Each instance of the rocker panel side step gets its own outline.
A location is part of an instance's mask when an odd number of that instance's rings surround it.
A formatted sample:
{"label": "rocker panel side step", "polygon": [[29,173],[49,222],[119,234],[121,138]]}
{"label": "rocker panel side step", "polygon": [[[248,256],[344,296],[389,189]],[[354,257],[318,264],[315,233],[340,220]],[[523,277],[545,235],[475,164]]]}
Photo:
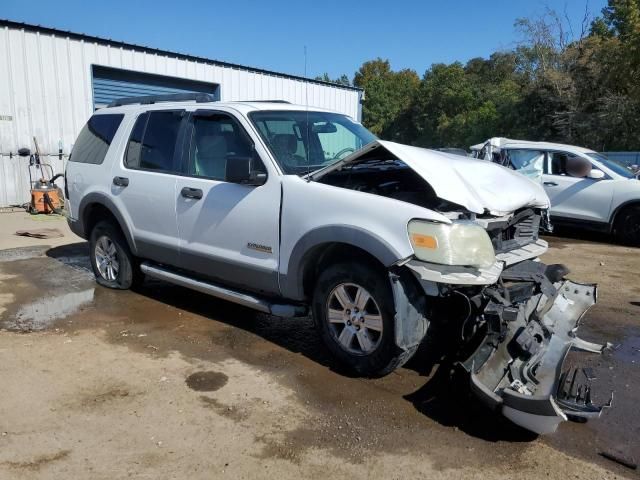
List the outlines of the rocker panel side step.
{"label": "rocker panel side step", "polygon": [[147,262],[143,262],[140,266],[143,273],[149,277],[159,279],[228,301],[265,313],[286,318],[304,316],[308,313],[306,307],[298,305],[272,303],[266,299],[246,293],[234,290],[218,285],[200,280],[195,279],[173,271],[167,268]]}

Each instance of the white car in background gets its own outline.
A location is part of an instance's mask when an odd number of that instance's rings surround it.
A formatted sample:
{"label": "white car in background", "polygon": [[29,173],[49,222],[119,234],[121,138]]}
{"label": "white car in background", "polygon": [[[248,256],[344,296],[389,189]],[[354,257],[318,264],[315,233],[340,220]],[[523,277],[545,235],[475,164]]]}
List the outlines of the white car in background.
{"label": "white car in background", "polygon": [[543,142],[536,142],[503,138],[493,138],[482,144],[472,146],[473,155],[477,158],[489,160],[515,169],[527,176],[542,183],[551,201],[550,213],[552,221],[556,224],[572,226],[614,234],[624,243],[640,246],[640,182],[635,174],[623,164],[594,151],[581,147]]}

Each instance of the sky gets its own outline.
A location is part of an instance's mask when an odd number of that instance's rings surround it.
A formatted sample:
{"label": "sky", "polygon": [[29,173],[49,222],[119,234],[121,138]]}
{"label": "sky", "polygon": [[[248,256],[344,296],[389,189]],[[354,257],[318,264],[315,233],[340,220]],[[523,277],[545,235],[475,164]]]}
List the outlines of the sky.
{"label": "sky", "polygon": [[547,6],[566,15],[578,27],[587,7],[593,16],[600,12],[607,0],[413,0],[371,0],[364,2],[329,0],[266,1],[230,0],[225,1],[203,0],[108,0],[99,2],[88,0],[1,0],[0,18],[57,28],[132,43],[301,76],[305,70],[304,50],[307,49],[307,75],[311,77],[327,72],[333,79],[344,73],[351,78],[363,62],[379,57],[390,60],[393,69],[412,68],[420,75],[433,63],[465,62],[474,57],[487,57],[494,51],[513,48],[521,38],[513,26],[517,18],[541,14]]}

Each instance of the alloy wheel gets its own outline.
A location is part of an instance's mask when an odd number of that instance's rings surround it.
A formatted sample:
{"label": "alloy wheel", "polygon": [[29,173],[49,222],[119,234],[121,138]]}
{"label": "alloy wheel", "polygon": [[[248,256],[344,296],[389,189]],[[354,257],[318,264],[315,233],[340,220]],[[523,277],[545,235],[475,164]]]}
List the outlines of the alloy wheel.
{"label": "alloy wheel", "polygon": [[94,250],[97,268],[101,276],[106,280],[112,282],[117,279],[120,266],[119,263],[117,250],[114,242],[107,236],[104,235],[96,240],[95,251]]}
{"label": "alloy wheel", "polygon": [[360,355],[365,355],[371,353],[379,346],[382,339],[383,323],[381,312],[375,300],[367,290],[361,286],[353,283],[341,283],[334,288],[329,295],[327,302],[327,320],[331,334],[341,347],[349,353]]}

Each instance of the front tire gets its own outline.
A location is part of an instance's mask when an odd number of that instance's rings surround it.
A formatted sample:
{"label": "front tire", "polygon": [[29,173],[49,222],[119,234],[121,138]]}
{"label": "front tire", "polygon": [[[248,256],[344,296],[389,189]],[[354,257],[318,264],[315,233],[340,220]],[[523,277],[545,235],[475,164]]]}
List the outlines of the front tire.
{"label": "front tire", "polygon": [[640,205],[632,205],[622,210],[618,215],[616,219],[615,230],[616,235],[621,243],[633,246],[640,246]]}
{"label": "front tire", "polygon": [[96,224],[90,235],[90,261],[97,283],[106,287],[116,289],[128,289],[142,281],[142,274],[139,269],[137,260],[132,254],[124,236],[118,227],[107,221],[101,221]]}
{"label": "front tire", "polygon": [[318,279],[314,293],[312,307],[315,324],[326,346],[341,364],[360,375],[367,376],[381,376],[386,375],[406,362],[416,350],[404,351],[395,346],[394,331],[394,320],[395,308],[389,280],[385,274],[363,263],[348,262],[331,266],[322,272]]}

